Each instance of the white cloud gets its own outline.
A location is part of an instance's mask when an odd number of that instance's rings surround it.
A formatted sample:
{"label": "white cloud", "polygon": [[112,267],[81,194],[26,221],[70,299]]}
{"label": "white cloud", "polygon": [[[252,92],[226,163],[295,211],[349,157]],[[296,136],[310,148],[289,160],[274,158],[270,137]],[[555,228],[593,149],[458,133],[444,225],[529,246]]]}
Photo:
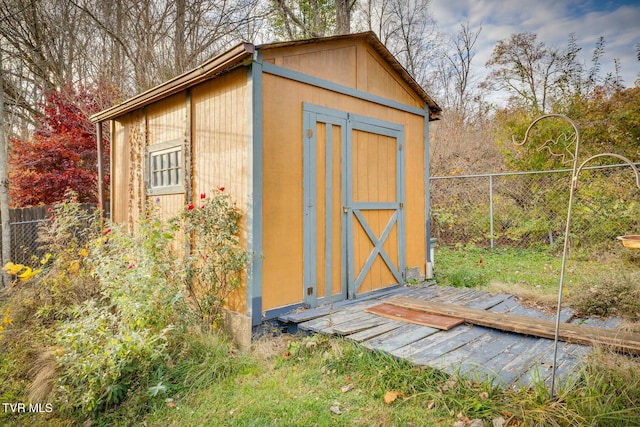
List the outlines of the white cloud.
{"label": "white cloud", "polygon": [[528,32],[536,33],[539,40],[550,46],[565,48],[570,33],[574,33],[578,43],[582,48],[582,59],[588,66],[594,49],[600,36],[605,37],[605,55],[602,59],[602,74],[612,71],[614,57],[620,61],[623,80],[627,86],[632,86],[640,71],[640,63],[636,58],[635,44],[640,43],[640,3],[634,2],[625,5],[620,2],[606,2],[542,0],[534,2],[527,0],[432,0],[431,11],[441,31],[454,35],[463,23],[468,21],[473,29],[477,29],[481,23],[483,28],[477,43],[477,52],[474,62],[476,67],[483,68],[498,40],[504,39],[515,33]]}

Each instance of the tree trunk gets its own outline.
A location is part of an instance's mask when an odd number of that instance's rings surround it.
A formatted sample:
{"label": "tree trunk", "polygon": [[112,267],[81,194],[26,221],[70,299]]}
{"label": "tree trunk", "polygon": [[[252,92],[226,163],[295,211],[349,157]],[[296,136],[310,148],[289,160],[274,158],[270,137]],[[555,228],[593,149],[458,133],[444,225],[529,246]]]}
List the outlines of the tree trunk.
{"label": "tree trunk", "polygon": [[187,65],[185,39],[186,17],[186,0],[177,0],[175,3],[176,9],[175,32],[174,44],[175,68],[179,74],[185,71]]}
{"label": "tree trunk", "polygon": [[350,32],[350,4],[349,0],[335,0],[336,18],[336,35],[349,34]]}
{"label": "tree trunk", "polygon": [[[1,243],[2,247],[1,256],[3,266],[10,261],[11,255],[11,234],[9,218],[9,211],[8,166],[8,143],[5,138],[4,125],[4,79],[2,65],[1,50],[0,53],[0,210],[1,232]],[[9,285],[9,278],[7,274],[3,272],[1,288]]]}

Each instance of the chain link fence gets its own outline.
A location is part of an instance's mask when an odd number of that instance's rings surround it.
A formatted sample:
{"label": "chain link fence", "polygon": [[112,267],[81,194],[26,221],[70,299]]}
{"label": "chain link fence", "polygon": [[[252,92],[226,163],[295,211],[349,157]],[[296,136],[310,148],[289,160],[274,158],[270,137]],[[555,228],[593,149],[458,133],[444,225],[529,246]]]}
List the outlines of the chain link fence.
{"label": "chain link fence", "polygon": [[39,234],[43,224],[49,221],[52,214],[49,206],[38,206],[36,207],[22,208],[10,210],[11,247],[11,261],[17,264],[31,265],[35,260],[40,259],[45,255],[46,251],[39,239]]}
{"label": "chain link fence", "polygon": [[[571,170],[555,170],[553,171],[508,173],[456,176],[441,176],[431,177],[431,236],[438,239],[438,245],[464,245],[471,244],[482,247],[510,247],[544,249],[562,248],[571,181]],[[635,183],[635,177],[627,165],[584,168],[580,174],[572,214],[570,241],[572,247],[611,249],[617,247],[616,236],[627,234],[640,234],[640,192]]]}
{"label": "chain link fence", "polygon": [[[47,246],[42,237],[43,233],[46,233],[46,225],[51,221],[53,213],[51,207],[47,206],[37,206],[10,210],[11,248],[11,261],[17,264],[33,265],[45,256],[48,250]],[[88,203],[89,204],[81,204],[81,208],[87,212],[91,212],[97,205]]]}
{"label": "chain link fence", "polygon": [[40,259],[46,254],[46,249],[39,242],[39,231],[41,224],[45,223],[49,219],[34,220],[17,222],[11,222],[11,250],[12,254],[11,259],[14,263],[19,264],[31,265],[35,259]]}

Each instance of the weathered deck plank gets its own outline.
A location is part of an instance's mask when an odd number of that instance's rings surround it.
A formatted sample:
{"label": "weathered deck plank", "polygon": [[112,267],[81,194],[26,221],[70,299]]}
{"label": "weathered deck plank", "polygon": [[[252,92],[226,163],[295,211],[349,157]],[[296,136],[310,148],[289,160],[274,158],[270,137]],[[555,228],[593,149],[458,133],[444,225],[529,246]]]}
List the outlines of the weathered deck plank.
{"label": "weathered deck plank", "polygon": [[512,297],[510,295],[504,294],[496,294],[494,295],[486,293],[488,294],[483,298],[481,298],[466,305],[471,308],[481,309],[485,309],[487,310],[492,308],[501,303],[505,300]]}
{"label": "weathered deck plank", "polygon": [[349,324],[356,325],[361,320],[369,318],[373,318],[379,322],[382,322],[379,318],[375,319],[374,315],[364,312],[364,307],[356,310],[342,311],[338,311],[322,317],[313,319],[299,324],[300,329],[309,331],[318,332],[330,335],[335,333],[335,328],[343,324]]}
{"label": "weathered deck plank", "polygon": [[365,347],[376,350],[390,352],[398,348],[403,347],[430,335],[432,335],[440,331],[439,329],[413,324],[406,324],[387,333],[379,335],[362,343]]}
{"label": "weathered deck plank", "polygon": [[391,331],[400,327],[406,323],[399,321],[391,320],[387,319],[385,323],[348,335],[347,338],[352,340],[356,342],[361,342],[375,337]]}
{"label": "weathered deck plank", "polygon": [[[297,310],[278,317],[280,321],[285,322],[300,323],[319,317],[321,317],[346,307],[350,307],[358,303],[368,301],[372,299],[377,300],[383,299],[395,295],[400,295],[409,292],[410,288],[406,287],[396,287],[389,290],[382,290],[377,293],[372,293],[368,295],[362,296],[354,300],[344,300],[310,309]],[[437,285],[430,283],[424,285],[425,289]]]}
{"label": "weathered deck plank", "polygon": [[505,384],[516,384],[521,377],[534,366],[538,364],[542,354],[551,346],[553,345],[553,341],[546,339],[526,336],[525,345],[525,349],[503,365],[498,374],[505,382]]}
{"label": "weathered deck plank", "polygon": [[[428,284],[416,286],[407,286],[351,300],[283,316],[279,320],[297,323],[300,329],[326,334],[340,335],[377,351],[384,351],[419,365],[440,369],[450,374],[455,372],[478,379],[490,379],[497,385],[507,386],[517,384],[529,387],[538,378],[549,383],[553,358],[553,340],[508,332],[482,326],[463,324],[446,331],[383,317],[364,312],[366,308],[382,303],[388,303],[397,297],[401,300],[411,300],[417,303],[426,302],[438,305],[451,304],[477,310],[485,315],[500,314],[519,315],[533,324],[552,321],[553,316],[531,307],[524,306],[513,296],[506,294],[490,294],[485,291],[473,289],[461,289]],[[573,375],[584,358],[591,350],[589,346],[559,342],[557,378]],[[615,325],[614,321],[573,319],[573,313],[569,308],[561,312],[561,321],[573,327],[577,324],[611,327]]]}
{"label": "weathered deck plank", "polygon": [[493,334],[490,329],[481,327],[476,327],[477,330],[483,330],[475,339],[471,340],[441,356],[431,361],[430,366],[449,372],[453,371],[459,368],[463,363],[467,362],[476,364],[480,362],[485,351],[493,345],[501,338]]}
{"label": "weathered deck plank", "polygon": [[[399,296],[388,301],[389,304],[396,304],[400,306],[447,316],[464,318],[466,322],[498,329],[510,332],[516,332],[551,339],[556,335],[556,326],[555,321],[540,318],[534,320],[530,317],[480,310],[447,303],[437,303],[422,301],[417,301]],[[567,323],[561,323],[557,332],[559,339],[568,342],[591,345],[603,345],[625,352],[640,354],[640,335],[619,331],[611,331],[605,329]]]}
{"label": "weathered deck plank", "polygon": [[510,364],[515,367],[514,369],[518,368],[516,360],[523,352],[528,352],[537,339],[529,336],[511,333],[504,333],[501,343],[503,349],[497,354],[483,363],[483,369],[489,377],[494,378],[494,383],[506,385],[512,382],[517,378],[518,374],[512,375],[503,370]]}
{"label": "weathered deck plank", "polygon": [[[485,333],[484,328],[479,328],[474,326],[462,325],[449,331],[442,331],[419,342],[412,346],[413,352],[411,354],[410,360],[417,364],[432,366],[431,362],[454,350],[476,339],[480,336]],[[457,334],[448,334],[455,331],[460,332]],[[447,338],[442,335],[449,335]],[[391,352],[395,355],[397,353]]]}
{"label": "weathered deck plank", "polygon": [[341,323],[340,325],[336,325],[333,329],[334,333],[335,334],[343,336],[349,335],[360,332],[388,323],[389,319],[383,318],[367,312],[368,317],[364,317],[359,321],[353,321]]}

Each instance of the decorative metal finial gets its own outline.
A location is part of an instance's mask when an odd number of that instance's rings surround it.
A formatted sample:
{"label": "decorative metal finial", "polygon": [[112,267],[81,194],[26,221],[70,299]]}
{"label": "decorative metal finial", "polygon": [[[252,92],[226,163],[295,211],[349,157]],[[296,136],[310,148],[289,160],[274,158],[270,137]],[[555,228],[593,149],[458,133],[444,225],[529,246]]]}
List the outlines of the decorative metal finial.
{"label": "decorative metal finial", "polygon": [[542,116],[532,122],[529,126],[522,142],[516,142],[515,137],[512,136],[513,145],[522,146],[528,141],[530,131],[534,126],[535,124],[544,119],[551,117],[561,118],[570,122],[575,132],[565,132],[561,133],[555,138],[550,138],[543,142],[536,150],[539,152],[545,150],[553,157],[560,158],[560,162],[563,164],[572,163],[575,159],[575,153],[571,150],[572,146],[576,146],[575,152],[577,152],[577,145],[579,144],[580,136],[577,126],[573,121],[564,115],[555,114],[551,114]]}

